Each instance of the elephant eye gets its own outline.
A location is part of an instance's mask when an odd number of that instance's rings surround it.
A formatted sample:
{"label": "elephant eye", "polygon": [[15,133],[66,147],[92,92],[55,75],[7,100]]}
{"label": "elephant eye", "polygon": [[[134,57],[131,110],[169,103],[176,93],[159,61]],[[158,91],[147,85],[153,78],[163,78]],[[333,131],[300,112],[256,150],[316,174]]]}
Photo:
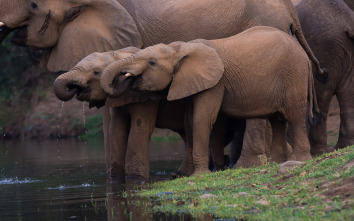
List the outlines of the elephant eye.
{"label": "elephant eye", "polygon": [[156,62],[151,60],[147,62],[149,63],[148,64],[153,66],[154,64],[155,66]]}
{"label": "elephant eye", "polygon": [[94,75],[98,75],[99,73],[99,71],[94,71],[94,73],[93,71]]}
{"label": "elephant eye", "polygon": [[38,7],[38,6],[35,2],[31,2],[30,6],[34,9],[37,9]]}

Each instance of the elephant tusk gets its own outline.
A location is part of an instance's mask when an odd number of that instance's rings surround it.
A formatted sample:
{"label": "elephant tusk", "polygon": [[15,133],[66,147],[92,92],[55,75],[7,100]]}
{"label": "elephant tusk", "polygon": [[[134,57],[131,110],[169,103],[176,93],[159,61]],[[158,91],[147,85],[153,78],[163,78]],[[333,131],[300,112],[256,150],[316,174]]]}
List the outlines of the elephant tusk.
{"label": "elephant tusk", "polygon": [[130,77],[134,75],[130,73],[126,73],[125,76],[126,77]]}
{"label": "elephant tusk", "polygon": [[0,27],[4,26],[5,24],[2,22],[0,22]]}

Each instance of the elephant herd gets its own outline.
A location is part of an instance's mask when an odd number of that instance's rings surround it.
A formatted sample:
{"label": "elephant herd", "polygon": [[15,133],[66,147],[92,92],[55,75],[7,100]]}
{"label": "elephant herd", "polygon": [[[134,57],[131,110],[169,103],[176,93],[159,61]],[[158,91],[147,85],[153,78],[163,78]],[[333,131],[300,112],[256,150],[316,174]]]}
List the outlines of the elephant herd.
{"label": "elephant herd", "polygon": [[[258,165],[262,157],[267,155],[271,160],[279,163],[289,160],[305,161],[328,151],[326,121],[331,99],[335,94],[340,104],[340,128],[337,149],[354,144],[354,0],[238,0],[234,1],[194,0],[173,1],[147,0],[68,0],[64,1],[46,0],[0,0],[0,41],[13,31],[12,42],[19,45],[46,50],[47,54],[43,59],[50,71],[63,73],[54,81],[54,91],[59,99],[65,101],[72,99],[76,95],[77,100],[89,102],[90,107],[102,108],[106,166],[109,176],[118,180],[149,177],[149,165],[148,150],[151,134],[155,127],[170,129],[180,134],[186,144],[185,159],[175,174],[190,175],[208,172],[209,154],[212,158],[215,170],[224,168],[224,147],[231,142],[230,166],[239,167]],[[251,144],[242,143],[245,135],[254,139]],[[270,125],[261,128],[256,125]]]}

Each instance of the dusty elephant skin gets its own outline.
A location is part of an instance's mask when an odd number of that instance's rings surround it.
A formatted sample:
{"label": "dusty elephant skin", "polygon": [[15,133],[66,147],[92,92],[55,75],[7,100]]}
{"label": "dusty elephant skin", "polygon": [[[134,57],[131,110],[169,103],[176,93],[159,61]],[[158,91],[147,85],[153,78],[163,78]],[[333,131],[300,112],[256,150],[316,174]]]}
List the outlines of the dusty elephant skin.
{"label": "dusty elephant skin", "polygon": [[[160,44],[146,48],[127,58],[115,62],[106,68],[101,77],[101,85],[107,94],[111,91],[107,85],[115,76],[124,75],[134,79],[133,89],[145,91],[163,91],[167,89],[167,100],[172,101],[186,98],[188,102],[186,116],[186,128],[187,142],[193,142],[193,161],[195,169],[194,174],[208,172],[208,149],[211,130],[219,111],[236,118],[255,118],[259,117],[269,119],[272,125],[273,135],[271,154],[274,161],[283,162],[287,160],[286,152],[287,148],[286,139],[286,123],[288,122],[293,129],[294,145],[291,157],[299,161],[312,160],[306,129],[307,105],[308,101],[310,105],[310,117],[313,118],[313,110],[320,113],[315,102],[316,98],[313,85],[313,78],[310,62],[307,55],[298,43],[287,34],[274,28],[261,26],[252,28],[237,35],[228,38],[216,40],[195,40],[187,43],[181,42],[175,42],[168,45]],[[255,49],[260,53],[254,54]]]}
{"label": "dusty elephant skin", "polygon": [[[327,120],[330,103],[334,94],[337,98],[340,105],[340,124],[339,137],[335,148],[341,148],[354,144],[354,48],[354,1],[350,0],[302,0],[295,6],[303,29],[304,34],[309,44],[322,65],[326,66],[329,72],[329,83],[324,85],[315,81],[315,86],[318,100],[318,104],[325,117],[320,118],[316,126],[311,128],[310,135],[311,150],[314,155],[318,155],[327,151]],[[327,15],[322,17],[323,13]]]}
{"label": "dusty elephant skin", "polygon": [[[1,5],[0,12],[0,35],[3,39],[9,30],[16,30],[13,40],[14,43],[35,48],[50,49],[47,62],[48,69],[52,71],[68,71],[73,67],[83,58],[93,52],[102,52],[132,46],[140,48],[159,43],[168,43],[179,40],[188,41],[199,38],[210,39],[216,39],[234,35],[253,26],[266,25],[275,27],[287,33],[293,33],[315,63],[316,70],[321,74],[319,64],[312,54],[302,34],[298,18],[290,0],[244,0],[219,2],[212,0],[206,0],[202,2],[189,0],[179,1],[139,0],[69,0],[65,1],[57,0],[39,0],[35,1],[25,0],[14,1],[6,0],[0,0]],[[128,135],[119,134],[118,137],[125,137],[124,146],[117,147],[133,153],[137,152],[137,146],[144,154],[148,148],[149,137],[156,113],[158,104],[147,104],[143,108],[152,115],[145,118],[139,116],[142,104],[129,104],[125,111],[119,114],[119,119],[140,119],[141,125],[121,123],[121,127],[134,126]],[[138,155],[126,154],[134,158],[126,159],[128,171],[125,173],[148,177],[148,168],[141,165],[149,165],[145,156],[141,160]],[[108,108],[103,108],[106,159],[112,158],[112,162],[117,162],[116,156],[110,156],[110,145],[109,132],[110,114]],[[200,15],[198,20],[194,19],[196,14]],[[107,170],[111,169],[110,161]],[[136,138],[143,134],[142,138]]]}
{"label": "dusty elephant skin", "polygon": [[[86,57],[82,60],[73,68],[69,71],[59,76],[54,83],[54,91],[58,98],[62,100],[71,100],[76,95],[77,100],[89,102],[90,107],[100,107],[105,104],[113,106],[110,110],[112,118],[110,125],[110,130],[112,146],[110,155],[114,155],[119,161],[113,161],[112,171],[110,171],[111,175],[116,180],[123,180],[125,172],[126,165],[125,161],[127,150],[116,148],[120,145],[113,142],[126,142],[125,134],[129,132],[124,129],[121,125],[130,123],[123,118],[119,118],[120,113],[128,114],[129,109],[121,105],[130,102],[134,103],[141,102],[145,103],[148,99],[161,100],[158,93],[150,94],[124,89],[124,96],[116,98],[107,98],[100,86],[100,78],[101,74],[106,67],[114,61],[122,59],[139,51],[140,49],[133,47],[129,47],[121,50],[100,53],[96,52]],[[161,128],[168,128],[180,134],[183,139],[185,139],[184,123],[184,118],[185,106],[185,100],[170,102],[163,100],[159,102],[155,126]],[[234,135],[233,131],[238,131],[236,120],[226,119],[221,115],[214,128],[218,132],[213,134],[211,141],[211,145],[220,148],[224,148],[231,140]],[[192,174],[193,169],[193,165],[190,154],[186,154],[183,162],[176,174],[180,176]],[[115,83],[123,87],[120,82],[124,80],[124,76],[122,79],[117,79]],[[224,165],[222,160],[222,165],[217,165],[217,169],[221,169]],[[143,114],[151,114],[145,112],[144,108],[142,108],[143,113],[138,116],[143,116]],[[139,123],[139,119],[135,120],[131,120],[131,123]],[[147,157],[148,153],[137,152],[136,154],[143,154]],[[118,138],[119,133],[124,135]],[[214,158],[220,157],[219,156],[214,154]],[[141,105],[146,106],[146,104]]]}

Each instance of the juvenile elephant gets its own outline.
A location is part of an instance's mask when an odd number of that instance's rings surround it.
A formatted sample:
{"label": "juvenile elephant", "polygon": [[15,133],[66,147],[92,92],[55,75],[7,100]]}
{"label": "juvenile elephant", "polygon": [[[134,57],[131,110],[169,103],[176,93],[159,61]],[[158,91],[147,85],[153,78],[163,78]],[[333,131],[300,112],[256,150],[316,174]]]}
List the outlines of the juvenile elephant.
{"label": "juvenile elephant", "polygon": [[[101,74],[106,67],[115,61],[123,59],[141,50],[132,46],[121,50],[98,53],[100,52],[96,52],[91,54],[83,59],[73,68],[68,72],[62,74],[54,81],[54,91],[57,97],[64,101],[71,99],[76,95],[76,98],[81,101],[88,101],[90,108],[95,107],[100,108],[105,105],[109,106],[111,114],[110,131],[111,155],[114,155],[117,160],[110,175],[116,180],[124,180],[125,171],[129,168],[134,167],[137,162],[129,161],[130,157],[127,153],[138,155],[140,159],[144,159],[144,161],[139,163],[149,162],[149,154],[142,149],[136,148],[136,151],[131,153],[127,149],[117,147],[126,146],[128,136],[124,135],[129,133],[123,125],[128,124],[128,120],[121,118],[115,112],[121,112],[128,114],[127,108],[122,106],[128,102],[141,102],[145,103],[143,99],[159,102],[155,126],[159,128],[168,128],[178,133],[185,141],[184,118],[185,107],[186,102],[183,100],[168,102],[158,93],[149,93],[134,91],[127,89],[130,84],[124,84],[119,88],[123,95],[117,98],[108,98],[100,86],[100,78]],[[219,150],[228,144],[236,133],[237,140],[241,140],[244,132],[244,123],[239,127],[235,124],[236,120],[228,119],[226,120],[224,116],[220,116],[216,128],[217,133],[213,133],[212,144],[215,150]],[[176,175],[190,175],[193,171],[193,164],[191,159],[191,155],[188,151],[180,168],[176,171]],[[224,161],[218,162],[223,159],[223,151],[219,151],[213,154],[216,162],[216,169],[222,169],[224,165]],[[230,162],[234,164],[239,155],[239,150],[235,150]],[[149,165],[143,165],[147,174],[149,171]],[[118,82],[122,81],[126,77],[122,77]],[[130,120],[135,123],[138,119]],[[144,105],[140,108],[144,112]],[[149,114],[149,111],[141,114]],[[125,136],[118,136],[121,134]]]}
{"label": "juvenile elephant", "polygon": [[299,44],[290,36],[274,28],[261,26],[252,28],[232,37],[216,40],[197,40],[186,43],[182,42],[175,42],[168,45],[160,44],[146,48],[125,59],[114,62],[105,69],[101,76],[101,87],[107,93],[112,93],[113,88],[112,82],[118,75],[125,75],[131,82],[132,88],[144,91],[164,91],[167,96],[167,100],[171,101],[187,99],[190,103],[187,109],[187,115],[190,119],[190,124],[186,124],[186,131],[193,131],[187,134],[187,141],[189,142],[188,136],[193,135],[193,161],[195,169],[194,174],[207,172],[209,139],[212,128],[219,111],[236,118],[268,118],[272,124],[273,136],[271,154],[274,161],[281,162],[286,161],[286,123],[288,122],[292,128],[294,143],[291,158],[300,161],[312,159],[306,130],[307,106],[309,101],[310,116],[313,116],[312,108],[319,112],[317,107],[310,61],[307,55]]}
{"label": "juvenile elephant", "polygon": [[[131,46],[141,48],[160,43],[168,43],[179,40],[188,41],[199,38],[210,39],[216,39],[234,35],[253,26],[262,25],[272,26],[288,33],[293,33],[310,57],[319,73],[318,77],[323,73],[318,62],[312,53],[305,40],[294,8],[290,0],[246,0],[224,1],[205,0],[201,1],[189,0],[176,1],[144,0],[65,0],[61,1],[49,0],[0,0],[0,41],[10,32],[15,31],[13,42],[17,44],[34,48],[47,49],[48,53],[44,62],[49,70],[57,72],[70,70],[83,58],[93,52],[103,52]],[[132,129],[129,134],[118,134],[121,138],[129,135],[127,145],[119,147],[127,150],[132,153],[136,152],[137,148],[147,150],[158,108],[158,102],[128,103],[122,112],[117,113],[120,118],[131,122],[120,124],[127,130]],[[113,159],[107,163],[107,170],[111,171],[118,160],[110,152],[109,124],[110,120],[110,114],[107,108],[103,108],[103,127],[104,131],[106,159]],[[149,177],[144,166],[148,161],[130,169],[125,173]],[[133,162],[142,162],[143,158],[138,160],[137,155],[131,154]],[[134,123],[129,119],[140,119],[141,124]],[[80,84],[74,84],[77,86],[69,88],[78,88]],[[141,97],[137,96],[135,101]],[[147,117],[146,113],[151,113]]]}
{"label": "juvenile elephant", "polygon": [[313,154],[318,155],[327,151],[327,130],[326,121],[332,96],[336,95],[340,105],[340,126],[339,137],[335,148],[340,148],[354,144],[354,48],[354,0],[293,0],[303,29],[304,35],[319,61],[327,68],[330,74],[328,84],[321,84],[315,80],[315,85],[318,101],[319,108],[323,111],[324,117],[318,119],[318,123],[310,128],[310,141]]}

